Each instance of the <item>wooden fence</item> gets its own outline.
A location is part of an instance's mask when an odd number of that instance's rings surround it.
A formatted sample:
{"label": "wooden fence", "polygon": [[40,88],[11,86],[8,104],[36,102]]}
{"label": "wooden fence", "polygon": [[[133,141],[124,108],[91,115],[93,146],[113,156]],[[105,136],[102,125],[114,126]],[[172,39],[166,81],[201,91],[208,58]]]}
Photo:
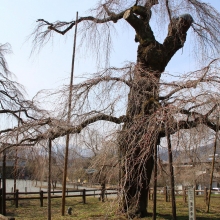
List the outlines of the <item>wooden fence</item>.
{"label": "wooden fence", "polygon": [[[166,187],[162,187],[157,189],[157,194],[159,194],[163,195],[165,203],[171,201],[171,190]],[[175,190],[175,195],[182,196],[184,204],[185,203],[187,203],[188,191],[187,187],[182,190]],[[204,197],[204,202],[207,203],[208,199],[208,195],[209,191],[206,187],[204,190],[195,190],[196,197],[197,196]],[[149,200],[153,200],[153,188],[150,188],[148,196]],[[215,190],[211,190],[211,193],[215,193],[217,192]],[[213,195],[212,196],[212,198],[214,194]]]}
{"label": "wooden fence", "polygon": [[[47,196],[48,192],[46,191],[41,190],[38,192],[19,192],[19,190],[16,190],[16,192],[6,193],[6,201],[14,201],[16,208],[18,208],[19,199],[20,200],[39,200],[40,202],[40,206],[43,207],[43,200],[48,198]],[[66,193],[66,197],[82,197],[82,201],[85,205],[86,201],[86,197],[89,196],[101,196],[101,190],[99,189],[93,189],[89,190],[83,189],[81,190],[67,190]],[[51,199],[56,198],[60,198],[63,196],[61,195],[55,195],[58,194],[62,194],[62,191],[52,191],[51,194]],[[119,192],[115,190],[117,189],[109,189],[105,191],[105,195],[107,199],[107,195],[115,194],[116,196],[118,193]]]}
{"label": "wooden fence", "polygon": [[[6,201],[14,201],[16,208],[18,208],[19,200],[39,200],[41,208],[42,206],[43,208],[43,200],[48,198],[47,197],[48,192],[46,191],[41,190],[38,192],[19,192],[19,190],[16,190],[16,192],[6,193]],[[66,193],[66,197],[81,197],[84,204],[86,203],[86,197],[89,196],[100,196],[101,198],[101,189],[94,189],[86,190],[88,189],[83,189],[81,190],[67,190]],[[164,188],[158,188],[156,193],[162,195],[163,198],[164,196],[164,201],[169,202],[170,200],[170,190],[166,187],[162,187]],[[188,191],[186,188],[182,190],[175,190],[175,194],[179,196],[182,196],[183,200],[186,204],[187,201]],[[201,197],[202,195],[204,198],[204,202],[207,202],[208,198],[208,194],[209,190],[206,188],[203,190],[195,190],[196,194],[197,195]],[[56,198],[61,198],[62,196],[62,191],[51,191],[51,199]],[[118,194],[118,190],[114,188],[115,189],[109,189],[105,191],[105,196],[110,195],[116,195]],[[148,195],[149,200],[153,200],[153,189],[151,188]],[[210,192],[214,192],[216,191],[212,191]],[[1,204],[1,200],[0,198],[0,202]]]}

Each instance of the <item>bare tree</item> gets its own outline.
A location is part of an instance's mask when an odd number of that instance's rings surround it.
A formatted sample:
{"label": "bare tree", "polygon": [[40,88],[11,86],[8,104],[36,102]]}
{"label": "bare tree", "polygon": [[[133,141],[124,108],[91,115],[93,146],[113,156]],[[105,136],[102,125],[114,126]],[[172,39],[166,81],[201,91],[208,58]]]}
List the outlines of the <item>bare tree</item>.
{"label": "bare tree", "polygon": [[[125,212],[131,217],[138,216],[143,217],[147,215],[148,193],[150,180],[154,162],[154,148],[165,135],[165,123],[168,127],[168,134],[172,135],[183,129],[189,129],[194,128],[202,124],[212,130],[216,131],[216,125],[213,119],[217,113],[217,106],[219,102],[219,92],[218,60],[212,60],[219,48],[220,14],[208,4],[197,0],[180,0],[174,1],[162,0],[158,1],[148,0],[133,1],[115,0],[107,0],[102,2],[98,1],[97,7],[87,16],[78,18],[78,25],[83,37],[89,36],[91,49],[99,45],[108,51],[110,46],[108,38],[113,26],[122,19],[136,31],[135,41],[138,42],[137,62],[128,64],[121,68],[109,68],[94,74],[88,79],[83,82],[73,86],[72,110],[71,123],[66,122],[67,111],[59,111],[55,118],[50,117],[35,121],[27,120],[26,124],[19,128],[21,136],[20,143],[36,143],[47,138],[54,139],[70,133],[79,133],[88,126],[95,123],[106,121],[108,125],[112,124],[121,125],[118,137],[119,163],[121,168],[120,181],[122,197],[121,204],[121,211]],[[167,65],[176,52],[183,48],[189,28],[196,39],[193,43],[200,46],[196,51],[197,55],[207,59],[202,69],[176,77],[175,81],[166,81],[162,78],[166,73],[164,72]],[[56,33],[64,35],[75,25],[75,21],[65,22],[59,21],[52,23],[40,18],[34,34],[34,46],[43,45]],[[151,28],[152,25],[159,25],[162,30],[168,25],[168,32],[162,44],[157,40]],[[13,146],[13,141],[8,139],[16,129],[5,133],[2,137],[2,142],[5,147]],[[59,96],[59,106],[64,106],[69,89],[64,87]],[[150,23],[152,14],[156,16],[160,22]]]}
{"label": "bare tree", "polygon": [[[9,53],[11,53],[11,48],[9,43],[4,44],[0,44],[0,113],[2,125],[0,130],[1,138],[0,137],[1,148],[0,152],[2,152],[10,146],[21,146],[19,141],[25,137],[22,135],[23,131],[24,126],[27,132],[26,126],[28,121],[34,122],[38,124],[40,119],[44,119],[46,115],[46,111],[40,110],[40,108],[35,104],[33,100],[27,100],[25,91],[22,85],[18,83],[14,80],[14,74],[9,71],[8,65],[5,56]],[[16,136],[16,140],[10,137],[10,135]],[[33,131],[29,130],[28,132],[32,133]],[[33,146],[31,143],[27,145]],[[20,124],[23,128],[20,129]],[[13,156],[17,153],[12,153]],[[16,177],[16,170],[15,172],[15,179]]]}
{"label": "bare tree", "polygon": [[[92,128],[87,127],[82,133],[78,135],[78,139],[77,144],[84,148],[84,154],[85,155],[81,154],[82,159],[84,156],[84,160],[87,161],[87,168],[84,172],[86,171],[88,179],[88,183],[99,183],[105,189],[106,184],[111,184],[118,185],[118,176],[119,172],[118,171],[119,165],[118,156],[117,141],[116,139],[117,133],[109,134],[110,133],[105,134],[100,132],[101,131],[95,130],[92,126]],[[103,188],[103,192],[106,190]],[[102,201],[103,199],[105,197],[102,197]]]}
{"label": "bare tree", "polygon": [[[31,113],[32,110],[36,109],[36,106],[34,109],[34,106],[32,102],[25,99],[25,91],[22,85],[21,85],[15,81],[12,80],[14,75],[9,71],[7,62],[5,58],[6,53],[11,53],[11,51],[10,44],[6,43],[7,44],[0,44],[0,88],[1,86],[0,93],[0,99],[1,97],[0,106],[0,112],[1,116],[6,116],[11,117],[17,119],[21,122],[23,122],[23,118],[30,118],[34,119],[34,117]],[[1,133],[6,132],[9,130],[7,129],[3,130],[2,128]],[[19,112],[21,112],[22,116],[19,115]],[[15,121],[16,126],[17,125],[17,121]]]}

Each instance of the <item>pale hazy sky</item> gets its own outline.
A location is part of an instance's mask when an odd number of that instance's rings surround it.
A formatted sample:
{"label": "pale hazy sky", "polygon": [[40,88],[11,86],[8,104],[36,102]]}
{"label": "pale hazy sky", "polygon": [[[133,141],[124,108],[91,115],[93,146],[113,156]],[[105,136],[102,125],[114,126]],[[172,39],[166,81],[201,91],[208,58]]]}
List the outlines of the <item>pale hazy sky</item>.
{"label": "pale hazy sky", "polygon": [[[96,1],[88,0],[67,0],[63,1],[53,0],[18,0],[2,0],[0,8],[0,25],[1,29],[0,40],[2,44],[7,42],[11,44],[13,53],[6,57],[9,65],[9,69],[15,74],[19,83],[23,84],[30,98],[31,98],[41,89],[55,88],[60,85],[70,83],[67,79],[70,75],[72,51],[72,47],[74,28],[67,37],[59,35],[54,39],[53,44],[48,44],[41,52],[30,57],[30,54],[32,46],[31,41],[26,41],[27,38],[31,33],[36,25],[36,19],[43,18],[51,22],[58,20],[65,21],[69,21],[75,18],[77,10],[80,16],[85,15],[85,11],[89,9]],[[134,41],[134,33],[132,28],[128,28],[127,32],[119,32],[115,39],[115,48],[112,53],[110,65],[119,66],[125,61],[136,61],[136,55],[137,45]],[[181,67],[185,69],[181,71],[188,71],[192,66],[191,59],[186,51],[179,51],[177,55],[171,61],[166,70],[171,72],[180,71]],[[92,72],[96,71],[96,64],[92,58],[89,59],[81,52],[76,51],[76,57],[75,74],[81,74],[84,72]],[[210,3],[220,10],[220,0],[206,0]]]}

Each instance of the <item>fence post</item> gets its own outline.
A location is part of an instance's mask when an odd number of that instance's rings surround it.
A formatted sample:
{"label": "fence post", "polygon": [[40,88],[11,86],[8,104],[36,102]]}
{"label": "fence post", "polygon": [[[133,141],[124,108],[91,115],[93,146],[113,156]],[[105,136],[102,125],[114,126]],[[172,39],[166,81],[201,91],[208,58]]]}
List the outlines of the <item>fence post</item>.
{"label": "fence post", "polygon": [[105,190],[105,196],[107,200],[107,190]]}
{"label": "fence post", "polygon": [[86,204],[86,191],[87,190],[83,189],[83,196],[82,194],[83,198],[83,204]]}
{"label": "fence post", "polygon": [[40,207],[43,207],[43,191],[41,189],[40,194]]}
{"label": "fence post", "polygon": [[0,214],[2,214],[2,188],[0,188]]}
{"label": "fence post", "polygon": [[168,202],[168,198],[167,187],[165,185],[164,190],[164,196],[165,202]]}
{"label": "fence post", "polygon": [[183,202],[186,203],[186,187],[184,187],[183,190]]}
{"label": "fence post", "polygon": [[18,208],[18,204],[19,194],[19,190],[17,188],[15,195],[15,202],[16,208]]}
{"label": "fence post", "polygon": [[205,187],[204,190],[204,200],[207,205],[207,195],[208,197],[207,187]]}
{"label": "fence post", "polygon": [[106,188],[105,181],[101,182],[101,190],[100,197],[100,201],[104,202],[105,200],[105,192]]}

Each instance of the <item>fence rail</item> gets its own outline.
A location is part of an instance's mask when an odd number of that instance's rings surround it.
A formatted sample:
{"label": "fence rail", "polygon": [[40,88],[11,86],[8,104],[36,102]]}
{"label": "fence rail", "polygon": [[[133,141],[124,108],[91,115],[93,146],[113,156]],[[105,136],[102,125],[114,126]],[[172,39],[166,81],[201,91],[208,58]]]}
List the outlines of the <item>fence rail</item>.
{"label": "fence rail", "polygon": [[[40,206],[43,207],[43,200],[48,198],[47,196],[48,192],[46,191],[41,190],[38,192],[19,192],[19,190],[16,190],[16,192],[6,193],[6,201],[14,201],[15,203],[16,208],[18,208],[19,199],[20,200],[32,200],[37,199],[35,200],[40,200]],[[90,190],[84,189],[80,190],[67,190],[66,193],[66,197],[82,197],[82,201],[85,205],[86,201],[86,197],[89,196],[101,196],[101,189],[92,189]],[[107,198],[107,195],[113,195],[113,194],[117,195],[118,193],[119,192],[115,189],[109,189],[104,192],[104,194]],[[63,192],[61,191],[51,191],[51,199],[56,198],[60,198],[63,196],[61,195],[54,195],[56,194],[60,194]],[[38,195],[36,196],[26,196],[28,195]]]}
{"label": "fence rail", "polygon": [[[206,188],[203,189],[205,190],[195,190],[195,191],[196,196],[204,197],[204,201],[206,204],[208,200],[208,196],[209,190],[211,194],[213,193],[220,194],[218,191],[214,190],[210,190]],[[170,201],[171,191],[171,190],[166,187],[158,187],[157,192],[158,193],[163,195],[164,197],[164,201],[168,202]],[[188,190],[189,189],[185,188],[181,190],[175,190],[175,195],[178,195],[183,197],[183,202],[186,203],[187,201],[188,194]],[[151,188],[148,195],[149,200],[153,200],[153,188]],[[215,196],[215,194],[213,194],[212,197]]]}
{"label": "fence rail", "polygon": [[[41,190],[38,192],[19,192],[19,190],[16,190],[16,192],[6,193],[6,201],[14,201],[16,208],[18,208],[19,200],[39,200],[40,202],[40,206],[43,207],[43,200],[48,198],[47,196],[48,192],[46,191]],[[95,196],[93,197],[100,196],[101,199],[102,194],[102,190],[100,189],[84,189],[80,190],[67,190],[66,193],[66,197],[81,197],[84,204],[86,203],[86,197],[89,196]],[[162,187],[164,188],[159,188],[157,189],[157,193],[163,195],[164,199],[164,201],[169,202],[170,200],[170,191],[171,190],[166,187]],[[175,194],[183,197],[183,201],[186,203],[187,201],[188,191],[185,187],[183,190],[175,190]],[[203,196],[204,198],[204,202],[207,202],[209,190],[206,188],[203,190],[195,190],[197,196]],[[105,189],[104,195],[107,199],[107,195],[117,195],[118,193],[118,189],[113,188],[109,189]],[[51,191],[51,199],[56,198],[61,198],[62,196],[62,191]],[[148,196],[149,200],[153,200],[153,188],[150,188]],[[211,193],[216,191],[212,190],[211,189]],[[0,202],[1,204],[1,200],[0,198]],[[1,198],[1,193],[0,196]],[[59,195],[56,194],[61,194]]]}

